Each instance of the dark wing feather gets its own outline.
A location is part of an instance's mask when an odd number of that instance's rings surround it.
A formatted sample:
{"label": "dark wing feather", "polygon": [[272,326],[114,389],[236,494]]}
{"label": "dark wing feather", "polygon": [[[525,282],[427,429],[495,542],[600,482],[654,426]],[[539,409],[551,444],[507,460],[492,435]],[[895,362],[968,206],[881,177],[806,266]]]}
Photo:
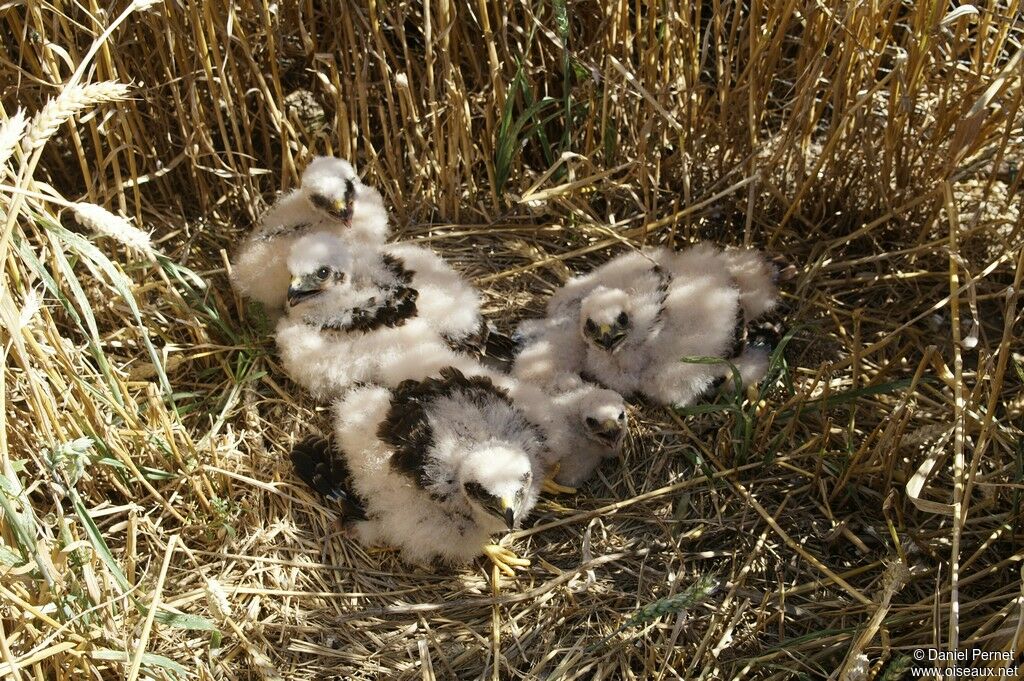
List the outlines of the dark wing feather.
{"label": "dark wing feather", "polygon": [[747,327],[746,345],[751,346],[760,346],[766,348],[770,353],[778,345],[786,331],[786,329],[782,322],[769,319],[761,319]]}
{"label": "dark wing feather", "polygon": [[435,400],[461,393],[464,398],[481,405],[496,398],[512,404],[507,392],[495,386],[489,378],[482,376],[466,376],[456,368],[448,367],[441,370],[439,377],[430,377],[420,381],[403,381],[393,392],[391,405],[386,417],[379,425],[377,434],[380,439],[394,449],[390,464],[394,469],[412,479],[421,488],[429,487],[431,481],[426,472],[433,440],[433,433],[429,421],[429,408]]}
{"label": "dark wing feather", "polygon": [[760,346],[766,348],[770,352],[778,345],[785,330],[784,326],[779,320],[763,317],[748,323],[741,307],[738,306],[731,345],[726,358],[733,358],[739,356],[747,347]]}
{"label": "dark wing feather", "polygon": [[380,292],[369,299],[364,306],[344,311],[342,317],[323,326],[324,330],[336,331],[346,333],[359,332],[366,333],[381,328],[393,328],[401,326],[419,313],[416,304],[419,292],[411,286],[415,272],[406,267],[403,260],[389,254],[382,254],[380,258],[384,271],[388,274],[387,281],[374,281]]}
{"label": "dark wing feather", "polygon": [[742,308],[737,306],[731,343],[726,355],[727,359],[736,357],[742,352],[746,345],[746,335],[747,329]]}
{"label": "dark wing feather", "polygon": [[321,438],[308,438],[296,446],[291,453],[291,459],[297,475],[311,488],[325,498],[340,505],[345,520],[367,520],[364,503],[352,490],[350,471],[343,456],[333,451],[329,442]]}
{"label": "dark wing feather", "polygon": [[411,285],[416,271],[408,269],[401,258],[386,253],[381,255],[381,260],[385,268],[400,284]]}
{"label": "dark wing feather", "polygon": [[515,339],[498,331],[494,325],[482,319],[478,329],[465,337],[455,338],[445,335],[444,339],[450,348],[455,351],[471,355],[482,360],[490,360],[489,363],[500,368],[509,365],[512,361],[518,349],[519,344]]}
{"label": "dark wing feather", "polygon": [[346,309],[332,319],[320,324],[321,330],[342,333],[367,333],[382,328],[393,328],[401,326],[418,313],[416,302],[419,292],[406,286],[394,286],[382,289],[380,294],[368,300],[366,306]]}
{"label": "dark wing feather", "polygon": [[657,290],[659,297],[659,308],[655,318],[655,324],[659,324],[663,321],[666,308],[665,304],[672,281],[672,275],[659,265],[654,265],[652,271],[658,278]]}
{"label": "dark wing feather", "polygon": [[487,336],[484,347],[484,354],[489,357],[505,362],[511,362],[519,348],[518,343],[509,335],[498,331],[489,325]]}
{"label": "dark wing feather", "polygon": [[376,307],[354,311],[351,324],[347,331],[354,332],[368,332],[380,328],[393,328],[398,327],[417,315],[416,301],[418,297],[418,290],[405,286],[398,286],[384,289],[381,296],[376,299]]}

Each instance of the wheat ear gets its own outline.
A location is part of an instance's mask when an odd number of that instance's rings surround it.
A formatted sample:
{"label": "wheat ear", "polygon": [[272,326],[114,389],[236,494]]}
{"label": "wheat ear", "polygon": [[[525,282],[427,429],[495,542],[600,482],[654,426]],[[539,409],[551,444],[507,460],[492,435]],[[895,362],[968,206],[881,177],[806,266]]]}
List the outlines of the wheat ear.
{"label": "wheat ear", "polygon": [[19,109],[0,126],[0,169],[4,166],[10,158],[19,142],[24,132],[26,120],[23,110]]}
{"label": "wheat ear", "polygon": [[33,118],[23,144],[27,152],[41,146],[56,132],[59,127],[73,116],[92,106],[106,102],[124,99],[130,90],[127,85],[113,81],[104,81],[65,89],[57,97],[50,99]]}
{"label": "wheat ear", "polygon": [[113,238],[132,249],[147,255],[153,255],[153,250],[149,234],[133,225],[129,220],[115,214],[100,206],[89,203],[77,203],[70,206],[74,213],[79,223],[99,234]]}

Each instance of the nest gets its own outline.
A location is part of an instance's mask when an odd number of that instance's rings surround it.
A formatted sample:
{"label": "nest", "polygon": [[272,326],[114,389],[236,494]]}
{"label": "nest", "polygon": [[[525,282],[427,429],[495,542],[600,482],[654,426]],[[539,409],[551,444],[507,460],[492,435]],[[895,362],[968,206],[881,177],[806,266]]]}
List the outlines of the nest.
{"label": "nest", "polygon": [[[1004,2],[982,10],[967,5],[936,22],[930,8],[893,2],[859,5],[829,0],[748,7],[663,3],[657,8],[484,2],[375,3],[337,15],[287,3],[258,8],[137,2],[94,17],[80,7],[12,6],[4,15],[0,188],[4,426],[0,451],[0,677],[127,679],[580,678],[900,678],[919,647],[1021,652],[1019,517],[1024,399],[1019,296],[1024,265],[1017,158],[1022,146],[1020,20]],[[297,483],[286,456],[295,441],[329,427],[325,410],[288,381],[275,360],[269,320],[232,294],[225,267],[234,245],[315,153],[349,157],[386,199],[398,238],[431,246],[480,285],[487,316],[504,329],[539,311],[553,286],[627,248],[708,240],[783,254],[800,272],[783,293],[787,338],[772,379],[758,396],[720,397],[685,413],[636,404],[625,451],[574,496],[548,499],[506,543],[533,561],[515,580],[499,577],[483,561],[458,569],[402,563],[395,554],[346,539],[336,512]]]}

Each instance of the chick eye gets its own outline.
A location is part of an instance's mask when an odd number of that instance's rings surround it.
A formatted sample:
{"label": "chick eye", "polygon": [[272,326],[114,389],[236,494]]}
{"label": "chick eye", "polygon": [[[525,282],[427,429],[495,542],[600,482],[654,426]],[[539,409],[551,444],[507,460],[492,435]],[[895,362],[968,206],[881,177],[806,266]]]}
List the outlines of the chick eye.
{"label": "chick eye", "polygon": [[585,421],[588,426],[596,426],[598,423],[596,419],[592,417],[586,417]]}
{"label": "chick eye", "polygon": [[326,280],[330,274],[330,270],[327,266],[323,266],[318,268],[316,272],[317,277],[322,280]]}
{"label": "chick eye", "polygon": [[619,421],[621,421],[625,419],[625,414],[624,412],[620,412],[620,413],[617,418],[618,418]]}
{"label": "chick eye", "polygon": [[623,311],[617,316],[617,321],[619,325],[624,325],[628,324],[629,320],[627,313]]}
{"label": "chick eye", "polygon": [[592,320],[588,318],[585,323],[585,329],[592,332],[597,330],[597,326]]}

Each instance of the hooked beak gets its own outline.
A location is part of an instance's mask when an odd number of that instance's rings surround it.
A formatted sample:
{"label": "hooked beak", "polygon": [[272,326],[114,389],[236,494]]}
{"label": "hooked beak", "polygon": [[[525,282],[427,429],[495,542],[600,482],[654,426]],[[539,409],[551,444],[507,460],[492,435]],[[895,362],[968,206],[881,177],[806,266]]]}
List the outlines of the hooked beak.
{"label": "hooked beak", "polygon": [[514,529],[515,521],[515,513],[513,505],[509,503],[507,499],[494,496],[487,500],[483,505],[488,512],[503,520],[510,531]]}
{"label": "hooked beak", "polygon": [[610,418],[605,420],[592,429],[593,434],[597,440],[609,447],[616,447],[624,434],[624,430],[621,423],[615,419]]}
{"label": "hooked beak", "polygon": [[351,223],[353,211],[353,206],[352,202],[348,196],[332,200],[319,194],[313,194],[310,199],[314,206],[327,213],[332,217],[342,221],[347,224]]}
{"label": "hooked beak", "polygon": [[490,493],[481,485],[473,480],[464,484],[464,489],[469,499],[479,505],[486,513],[504,521],[509,530],[514,529],[516,518],[516,505],[506,498]]}
{"label": "hooked beak", "polygon": [[321,283],[313,284],[312,285],[302,278],[296,277],[291,282],[287,294],[287,301],[290,308],[304,301],[321,293],[323,290]]}
{"label": "hooked beak", "polygon": [[615,352],[626,338],[627,334],[625,330],[620,328],[614,328],[610,325],[600,325],[598,332],[594,339],[595,343],[604,350],[610,352]]}

